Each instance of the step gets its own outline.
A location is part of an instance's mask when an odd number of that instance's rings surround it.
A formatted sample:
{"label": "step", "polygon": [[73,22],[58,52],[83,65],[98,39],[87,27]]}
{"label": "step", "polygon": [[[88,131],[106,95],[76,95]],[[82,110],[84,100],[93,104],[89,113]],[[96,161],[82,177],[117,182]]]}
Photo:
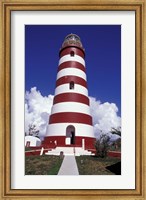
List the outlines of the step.
{"label": "step", "polygon": [[87,150],[82,149],[84,148],[78,147],[73,148],[75,147],[56,147],[56,148],[51,150],[51,151],[46,152],[45,155],[60,155],[60,152],[63,151],[64,155],[73,155],[77,156],[84,155],[94,155],[93,153]]}

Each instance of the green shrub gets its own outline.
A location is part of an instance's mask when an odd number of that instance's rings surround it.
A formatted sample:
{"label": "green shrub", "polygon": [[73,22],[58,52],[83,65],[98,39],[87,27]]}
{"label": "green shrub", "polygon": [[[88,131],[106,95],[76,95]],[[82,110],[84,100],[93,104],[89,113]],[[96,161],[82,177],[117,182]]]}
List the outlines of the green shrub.
{"label": "green shrub", "polygon": [[105,134],[102,134],[99,139],[96,140],[95,144],[96,152],[96,156],[102,158],[107,157],[107,154],[109,149],[109,145],[110,137]]}

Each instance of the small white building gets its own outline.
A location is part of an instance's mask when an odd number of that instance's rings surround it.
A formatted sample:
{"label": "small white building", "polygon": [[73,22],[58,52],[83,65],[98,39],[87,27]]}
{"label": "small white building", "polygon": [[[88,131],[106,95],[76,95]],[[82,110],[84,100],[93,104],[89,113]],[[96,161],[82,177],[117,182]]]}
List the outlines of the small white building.
{"label": "small white building", "polygon": [[41,140],[39,138],[32,136],[28,135],[30,136],[25,136],[25,146],[27,147],[31,147],[40,146],[41,144]]}

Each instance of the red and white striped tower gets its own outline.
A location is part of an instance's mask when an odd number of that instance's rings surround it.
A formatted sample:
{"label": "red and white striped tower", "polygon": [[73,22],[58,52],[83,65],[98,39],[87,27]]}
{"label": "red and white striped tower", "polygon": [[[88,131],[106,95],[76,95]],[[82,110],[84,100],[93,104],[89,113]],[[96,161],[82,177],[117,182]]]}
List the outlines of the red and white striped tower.
{"label": "red and white striped tower", "polygon": [[93,148],[94,141],[95,139],[93,131],[92,119],[90,111],[89,100],[88,95],[86,73],[85,62],[84,57],[85,59],[85,52],[80,39],[76,34],[70,34],[66,36],[61,48],[59,55],[60,57],[58,69],[56,84],[55,94],[48,127],[46,136],[45,141],[48,145],[54,145],[60,147],[60,146],[77,147],[84,147],[84,149],[88,149]]}

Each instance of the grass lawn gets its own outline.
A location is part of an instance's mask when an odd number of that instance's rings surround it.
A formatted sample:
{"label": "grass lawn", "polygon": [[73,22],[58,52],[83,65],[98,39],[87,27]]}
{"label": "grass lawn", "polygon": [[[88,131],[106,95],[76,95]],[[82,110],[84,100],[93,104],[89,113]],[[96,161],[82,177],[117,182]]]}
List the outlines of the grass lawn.
{"label": "grass lawn", "polygon": [[63,160],[63,159],[59,157],[61,156],[45,155],[40,156],[36,155],[32,155],[34,156],[25,156],[25,175],[57,175]]}
{"label": "grass lawn", "polygon": [[79,156],[75,158],[77,159],[76,160],[80,176],[81,175],[115,175],[115,173],[113,173],[109,170],[105,168],[108,166],[110,166],[117,163],[121,161],[121,159],[112,157],[114,158],[109,157],[105,158],[98,158],[94,156]]}

